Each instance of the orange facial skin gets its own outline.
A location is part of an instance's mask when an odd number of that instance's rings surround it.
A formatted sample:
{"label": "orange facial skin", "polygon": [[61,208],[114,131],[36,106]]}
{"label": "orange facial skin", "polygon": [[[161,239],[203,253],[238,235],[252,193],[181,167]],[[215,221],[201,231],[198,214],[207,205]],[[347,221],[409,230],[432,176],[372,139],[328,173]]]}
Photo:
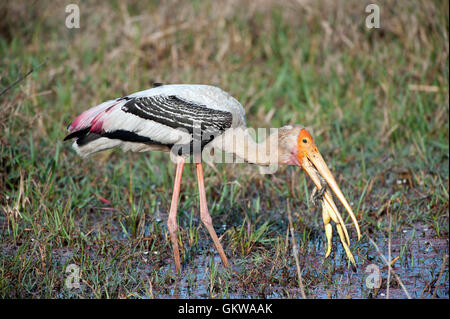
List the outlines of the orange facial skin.
{"label": "orange facial skin", "polygon": [[318,152],[318,149],[314,142],[314,140],[310,133],[305,129],[301,129],[301,130],[298,136],[297,145],[297,159],[301,164],[305,156],[309,153],[309,154]]}

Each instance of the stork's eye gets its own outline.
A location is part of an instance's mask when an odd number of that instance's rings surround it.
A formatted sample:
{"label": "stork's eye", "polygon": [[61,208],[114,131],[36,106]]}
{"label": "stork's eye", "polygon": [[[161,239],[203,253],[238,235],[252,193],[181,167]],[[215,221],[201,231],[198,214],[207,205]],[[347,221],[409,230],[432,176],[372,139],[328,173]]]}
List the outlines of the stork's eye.
{"label": "stork's eye", "polygon": [[307,139],[303,139],[302,142],[306,144],[308,142]]}

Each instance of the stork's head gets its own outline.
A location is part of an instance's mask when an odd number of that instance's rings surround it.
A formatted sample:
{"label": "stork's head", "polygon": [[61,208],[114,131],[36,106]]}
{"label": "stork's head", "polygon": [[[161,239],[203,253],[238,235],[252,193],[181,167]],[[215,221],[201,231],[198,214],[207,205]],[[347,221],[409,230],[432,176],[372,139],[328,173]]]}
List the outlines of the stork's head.
{"label": "stork's head", "polygon": [[[280,128],[279,135],[279,162],[283,164],[294,165],[301,167],[312,180],[319,191],[322,187],[327,186],[331,189],[350,215],[354,223],[358,233],[358,240],[360,237],[360,230],[354,214],[348,202],[344,196],[331,172],[320,153],[310,133],[302,126],[297,125],[293,126],[287,126]],[[338,211],[334,212],[339,215]]]}

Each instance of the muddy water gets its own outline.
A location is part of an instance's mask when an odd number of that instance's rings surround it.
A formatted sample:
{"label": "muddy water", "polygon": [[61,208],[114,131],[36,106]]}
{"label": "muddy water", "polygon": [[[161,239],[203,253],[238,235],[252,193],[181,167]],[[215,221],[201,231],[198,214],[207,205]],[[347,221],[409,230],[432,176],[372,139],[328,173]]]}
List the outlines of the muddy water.
{"label": "muddy water", "polygon": [[[355,257],[358,267],[356,273],[345,272],[336,272],[333,277],[339,284],[332,288],[317,287],[312,289],[314,297],[321,298],[409,298],[432,298],[433,294],[437,298],[449,298],[449,279],[448,262],[443,266],[444,256],[449,254],[449,246],[448,239],[436,238],[433,230],[425,227],[417,228],[404,230],[400,233],[391,235],[391,250],[392,270],[389,275],[387,265],[371,242],[365,238],[356,246]],[[377,237],[375,242],[387,261],[389,252],[389,238]],[[337,264],[345,262],[342,246],[334,247],[339,251],[333,261]],[[388,276],[390,277],[388,292],[387,285]]]}
{"label": "muddy water", "polygon": [[[449,298],[449,280],[448,261],[443,267],[443,259],[449,252],[448,238],[437,238],[435,231],[425,227],[417,226],[391,235],[391,256],[393,272],[389,275],[387,266],[371,242],[365,237],[358,243],[352,243],[352,249],[358,266],[355,273],[348,266],[344,251],[337,239],[333,243],[333,254],[328,258],[324,260],[324,240],[320,237],[310,241],[304,254],[300,255],[303,276],[308,298],[407,298],[408,294],[412,298]],[[300,290],[295,286],[296,274],[295,264],[288,267],[287,271],[292,278],[292,285],[275,285],[256,281],[255,286],[264,286],[263,293],[250,292],[240,288],[237,275],[245,266],[245,261],[234,258],[230,259],[233,271],[229,283],[230,289],[225,289],[210,290],[210,268],[211,262],[215,263],[219,271],[223,271],[220,260],[215,252],[207,250],[199,253],[189,265],[184,267],[182,278],[165,293],[154,295],[158,298],[222,298],[300,298]],[[375,241],[383,255],[388,259],[388,238],[376,237]],[[170,271],[171,265],[165,267],[162,272]],[[389,288],[387,290],[387,279],[390,275]],[[225,287],[222,281],[219,286]]]}

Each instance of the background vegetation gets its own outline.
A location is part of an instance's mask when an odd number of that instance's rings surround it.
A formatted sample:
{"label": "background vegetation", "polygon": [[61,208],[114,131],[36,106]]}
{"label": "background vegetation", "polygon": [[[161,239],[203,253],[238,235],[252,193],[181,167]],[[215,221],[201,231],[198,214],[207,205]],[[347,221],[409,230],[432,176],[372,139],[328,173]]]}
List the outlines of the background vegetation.
{"label": "background vegetation", "polygon": [[[80,2],[80,29],[68,29],[65,25],[67,1],[4,1],[0,2],[0,91],[35,67],[35,71],[0,97],[0,294],[3,298],[63,298],[268,297],[301,297],[288,230],[287,208],[291,209],[306,295],[311,298],[406,298],[401,282],[412,298],[448,297],[449,151],[448,1],[376,1],[381,10],[381,29],[366,29],[365,1],[255,1],[142,1]],[[153,82],[215,84],[238,98],[246,110],[249,127],[276,127],[296,122],[312,127],[315,140],[357,213],[364,236],[359,243],[352,228],[352,249],[359,268],[353,273],[336,237],[332,255],[324,260],[324,234],[320,210],[308,201],[312,185],[300,170],[286,166],[273,175],[260,175],[252,165],[217,165],[218,172],[206,168],[207,195],[213,221],[232,264],[232,271],[224,269],[199,218],[199,204],[194,170],[189,164],[185,170],[179,214],[183,275],[177,278],[172,260],[166,221],[171,195],[174,167],[165,153],[134,154],[113,150],[83,160],[62,140],[72,119],[82,111],[105,100],[151,87]],[[64,286],[68,264],[80,266],[81,289],[69,289]],[[383,280],[380,289],[368,289],[366,267],[371,264],[379,266]],[[372,242],[386,257],[390,254],[395,275],[389,271]]]}

